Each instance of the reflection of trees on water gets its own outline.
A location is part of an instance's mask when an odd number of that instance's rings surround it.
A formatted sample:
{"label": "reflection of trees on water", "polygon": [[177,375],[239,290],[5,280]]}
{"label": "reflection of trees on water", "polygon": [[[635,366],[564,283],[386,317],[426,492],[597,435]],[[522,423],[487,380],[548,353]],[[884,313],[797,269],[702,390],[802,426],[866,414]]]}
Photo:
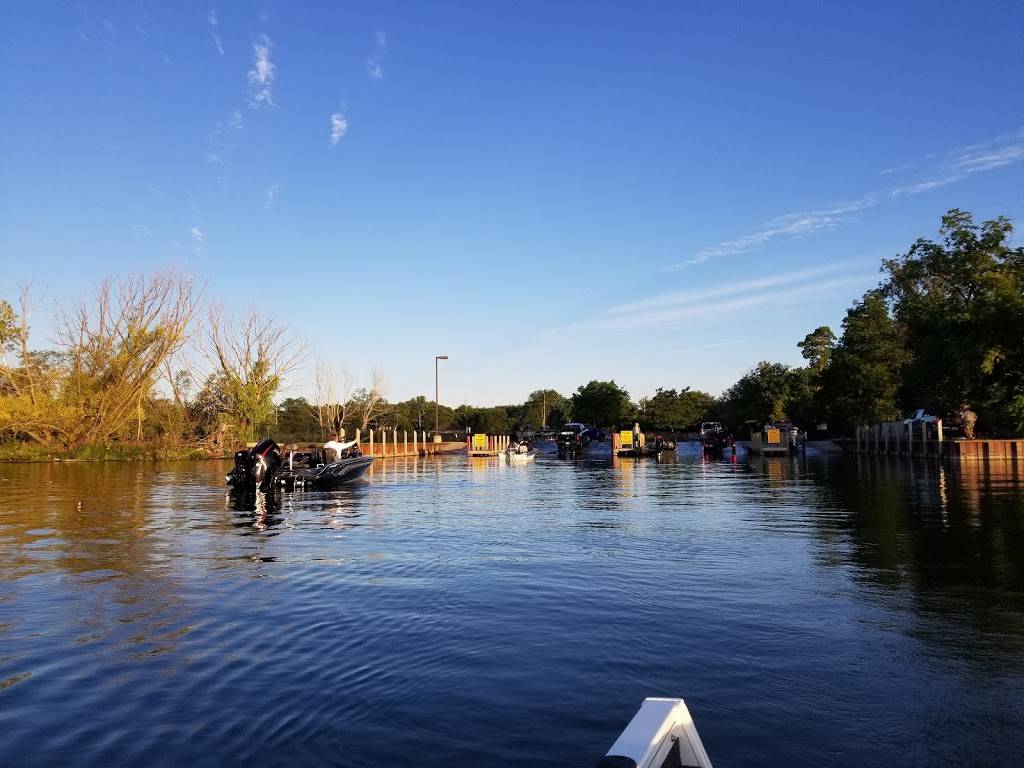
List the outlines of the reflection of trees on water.
{"label": "reflection of trees on water", "polygon": [[858,567],[855,579],[867,588],[863,594],[885,601],[888,596],[909,595],[923,624],[914,631],[934,643],[976,659],[984,647],[1024,647],[1024,605],[1019,597],[1024,588],[1024,476],[1020,467],[1009,463],[951,468],[937,462],[884,456],[859,456],[820,464],[811,475],[819,489],[820,501],[813,521],[823,545],[822,561],[828,565],[850,563]]}
{"label": "reflection of trees on water", "polygon": [[134,655],[162,653],[175,647],[180,637],[188,632],[190,611],[182,598],[176,563],[160,542],[167,533],[166,508],[174,499],[151,464],[109,463],[89,464],[51,464],[29,465],[7,470],[8,502],[13,508],[0,535],[5,568],[0,569],[0,579],[13,581],[16,590],[23,576],[52,574],[55,568],[72,576],[62,594],[68,594],[68,601],[50,621],[71,621],[76,627],[70,630],[85,645],[101,640]]}

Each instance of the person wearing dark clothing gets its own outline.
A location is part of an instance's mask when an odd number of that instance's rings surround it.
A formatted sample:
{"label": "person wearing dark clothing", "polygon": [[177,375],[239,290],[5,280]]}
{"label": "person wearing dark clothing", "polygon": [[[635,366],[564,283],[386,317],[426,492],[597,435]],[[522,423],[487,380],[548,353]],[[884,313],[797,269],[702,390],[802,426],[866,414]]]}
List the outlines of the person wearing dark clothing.
{"label": "person wearing dark clothing", "polygon": [[976,413],[972,411],[969,404],[964,404],[961,408],[961,417],[964,437],[971,440],[975,439],[975,424],[978,418]]}

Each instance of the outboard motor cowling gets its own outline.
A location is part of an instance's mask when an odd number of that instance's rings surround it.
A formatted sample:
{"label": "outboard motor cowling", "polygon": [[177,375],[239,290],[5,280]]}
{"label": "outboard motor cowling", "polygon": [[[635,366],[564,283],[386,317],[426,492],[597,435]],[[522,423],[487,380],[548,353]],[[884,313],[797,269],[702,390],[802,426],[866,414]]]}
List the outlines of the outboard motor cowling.
{"label": "outboard motor cowling", "polygon": [[251,449],[236,452],[234,457],[235,466],[226,476],[226,482],[236,488],[252,490],[267,491],[272,487],[273,481],[282,463],[281,450],[274,440],[268,438]]}

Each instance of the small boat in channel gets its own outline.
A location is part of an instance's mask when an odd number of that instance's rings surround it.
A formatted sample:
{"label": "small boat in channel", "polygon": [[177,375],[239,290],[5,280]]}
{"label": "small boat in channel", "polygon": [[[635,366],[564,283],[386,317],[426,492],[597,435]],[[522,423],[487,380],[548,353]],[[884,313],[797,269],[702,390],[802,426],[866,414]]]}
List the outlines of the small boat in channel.
{"label": "small boat in channel", "polygon": [[342,443],[331,441],[323,445],[292,445],[283,450],[274,440],[266,439],[253,448],[237,452],[234,457],[235,465],[225,478],[228,485],[238,490],[266,492],[272,488],[330,490],[359,479],[373,462],[373,456],[363,456],[356,441]]}
{"label": "small boat in channel", "polygon": [[731,448],[735,454],[735,440],[729,431],[724,428],[720,422],[702,422],[700,429],[700,437],[702,445],[702,449],[705,454],[720,454]]}
{"label": "small boat in channel", "polygon": [[527,463],[534,460],[539,451],[531,448],[526,441],[512,442],[504,453],[510,463],[516,464]]}
{"label": "small boat in channel", "polygon": [[356,440],[342,443],[332,440],[322,446],[311,445],[295,447],[286,453],[277,481],[278,485],[287,489],[310,488],[317,490],[331,490],[359,479],[374,461],[373,457],[362,455]]}

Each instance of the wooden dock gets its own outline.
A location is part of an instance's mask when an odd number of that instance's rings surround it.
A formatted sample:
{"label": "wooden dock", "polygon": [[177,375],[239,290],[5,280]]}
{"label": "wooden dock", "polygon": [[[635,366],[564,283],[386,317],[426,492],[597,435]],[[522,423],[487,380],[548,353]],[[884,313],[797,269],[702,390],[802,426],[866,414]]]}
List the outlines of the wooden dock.
{"label": "wooden dock", "polygon": [[955,463],[991,462],[996,461],[1024,462],[1024,439],[943,439],[941,420],[935,424],[934,435],[929,435],[929,424],[924,422],[907,424],[901,421],[857,427],[853,441],[847,441],[844,445],[844,450],[860,454],[891,455],[945,459]]}
{"label": "wooden dock", "polygon": [[434,442],[428,439],[429,435],[427,431],[414,430],[411,434],[407,431],[401,431],[393,429],[377,430],[369,429],[367,435],[362,435],[360,429],[356,429],[354,439],[358,441],[361,452],[365,455],[380,458],[415,456],[424,456],[459,451],[464,445],[460,442]]}
{"label": "wooden dock", "polygon": [[511,439],[509,435],[496,435],[476,434],[471,436],[467,436],[465,446],[466,454],[471,457],[481,457],[496,456],[506,451],[510,445]]}
{"label": "wooden dock", "polygon": [[629,429],[611,433],[612,451],[612,455],[620,457],[638,457],[643,455],[646,444],[646,437],[644,433],[639,433],[634,445],[634,434]]}
{"label": "wooden dock", "polygon": [[944,455],[955,461],[962,462],[980,462],[999,461],[1024,462],[1024,439],[977,439],[973,440],[960,440],[946,441]]}

